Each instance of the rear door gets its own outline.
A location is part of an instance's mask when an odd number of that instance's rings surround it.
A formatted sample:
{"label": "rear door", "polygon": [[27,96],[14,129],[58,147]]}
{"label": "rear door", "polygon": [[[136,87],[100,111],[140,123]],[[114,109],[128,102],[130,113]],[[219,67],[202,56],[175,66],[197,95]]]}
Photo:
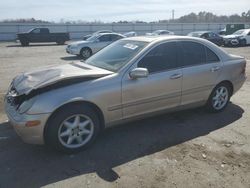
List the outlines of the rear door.
{"label": "rear door", "polygon": [[42,42],[52,42],[51,38],[52,39],[50,36],[49,31],[47,28],[41,28],[40,31],[40,39],[38,39]]}
{"label": "rear door", "polygon": [[193,103],[197,102],[206,101],[211,92],[215,85],[217,79],[221,71],[222,65],[218,56],[210,49],[202,44],[196,42],[190,41],[183,41],[178,43],[181,48],[181,64],[183,68],[182,70],[183,74],[182,91],[182,97],[181,104],[184,105]]}

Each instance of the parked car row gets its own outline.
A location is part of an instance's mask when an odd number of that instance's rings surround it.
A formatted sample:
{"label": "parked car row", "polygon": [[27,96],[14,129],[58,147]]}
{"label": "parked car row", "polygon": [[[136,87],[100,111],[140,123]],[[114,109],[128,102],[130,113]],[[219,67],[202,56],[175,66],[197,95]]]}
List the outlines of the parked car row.
{"label": "parked car row", "polygon": [[[89,58],[90,56],[111,43],[122,38],[128,37],[132,37],[137,36],[137,33],[133,31],[124,33],[125,34],[116,33],[110,30],[102,30],[83,36],[81,41],[74,42],[68,45],[65,51],[70,54],[77,55],[85,59]],[[230,35],[222,36],[215,32],[209,31],[197,31],[189,33],[188,36],[195,37],[203,38],[208,40],[214,43],[219,46],[244,46],[250,44],[250,29],[241,29]],[[17,34],[17,38],[19,39],[22,46],[28,46],[32,42],[55,42],[60,45],[64,44],[64,43],[70,39],[69,33],[51,33],[48,28],[35,28],[26,32]],[[157,30],[151,33],[145,33],[146,36],[151,36],[174,35],[175,33],[171,31],[165,30]]]}
{"label": "parked car row", "polygon": [[198,31],[189,33],[188,36],[197,37],[203,38],[208,40],[220,46],[224,45],[225,46],[245,46],[249,44],[250,44],[250,29],[241,29],[237,31],[230,35],[227,35],[223,36],[211,31]]}
{"label": "parked car row", "polygon": [[[137,36],[137,33],[133,31],[122,34],[116,33],[112,31],[108,30],[102,30],[98,31],[93,33],[94,34],[84,35],[83,40],[70,43],[66,48],[66,52],[70,54],[79,56],[84,59],[88,58],[93,54],[97,52],[106,46],[120,39],[127,37],[132,37]],[[157,30],[151,33],[147,33],[145,34],[149,36],[166,35],[174,35],[174,33],[170,31],[164,30]]]}

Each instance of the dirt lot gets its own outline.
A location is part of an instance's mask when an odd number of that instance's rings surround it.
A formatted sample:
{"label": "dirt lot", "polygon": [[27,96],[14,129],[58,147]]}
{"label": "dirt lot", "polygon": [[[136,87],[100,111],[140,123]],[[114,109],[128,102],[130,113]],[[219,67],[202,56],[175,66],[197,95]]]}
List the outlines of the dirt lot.
{"label": "dirt lot", "polygon": [[[216,187],[230,187],[235,188],[250,187],[250,87],[249,77],[243,88],[236,95],[232,97],[232,101],[224,112],[217,114],[209,114],[201,108],[197,109],[168,114],[115,127],[104,132],[93,146],[87,150],[75,155],[65,155],[48,150],[43,146],[28,145],[23,143],[6,120],[2,107],[3,95],[13,77],[18,73],[36,68],[40,66],[54,64],[65,64],[78,59],[65,53],[65,46],[49,45],[35,45],[28,47],[19,47],[17,43],[0,43],[0,137],[0,188],[19,187],[39,187],[43,186],[54,187],[125,187],[133,188],[138,187]],[[250,47],[242,48],[224,48],[229,52],[244,56],[250,60]],[[250,78],[250,65],[248,60],[247,71]]]}

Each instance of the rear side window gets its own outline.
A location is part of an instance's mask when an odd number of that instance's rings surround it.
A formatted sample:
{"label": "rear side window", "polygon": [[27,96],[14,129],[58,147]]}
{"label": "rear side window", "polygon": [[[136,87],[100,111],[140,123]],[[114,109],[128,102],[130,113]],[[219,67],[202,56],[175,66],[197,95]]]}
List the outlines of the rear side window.
{"label": "rear side window", "polygon": [[102,35],[99,39],[100,42],[106,42],[111,41],[111,35]]}
{"label": "rear side window", "polygon": [[156,47],[150,51],[147,55],[142,58],[138,64],[138,68],[139,67],[147,68],[150,74],[151,73],[160,72],[166,70],[173,69],[178,67],[177,56],[178,51],[177,47],[176,42],[170,42],[162,44],[161,44]]}
{"label": "rear side window", "polygon": [[206,62],[206,54],[205,47],[201,44],[195,42],[187,41],[182,41],[180,43],[182,47],[182,55],[181,66],[187,66],[203,64]]}
{"label": "rear side window", "polygon": [[32,33],[39,34],[40,33],[40,29],[36,28],[38,29],[34,29],[32,32]]}
{"label": "rear side window", "polygon": [[206,49],[207,59],[207,63],[215,62],[219,62],[220,60],[216,54],[211,50],[209,48],[205,47]]}
{"label": "rear side window", "polygon": [[114,41],[121,39],[122,37],[118,35],[111,35],[111,40]]}

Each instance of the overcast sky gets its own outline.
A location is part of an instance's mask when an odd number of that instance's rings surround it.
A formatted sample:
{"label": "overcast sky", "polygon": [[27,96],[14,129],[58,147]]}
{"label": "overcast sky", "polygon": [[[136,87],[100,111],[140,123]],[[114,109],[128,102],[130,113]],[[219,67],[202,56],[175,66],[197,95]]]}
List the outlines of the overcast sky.
{"label": "overcast sky", "polygon": [[165,19],[169,19],[171,16],[171,11],[175,9],[175,19],[191,12],[208,11],[220,15],[228,15],[236,13],[240,14],[242,12],[250,10],[250,0],[0,0],[0,20],[6,19],[27,18],[32,18],[53,21],[60,21],[60,19],[69,20],[100,21],[109,22],[123,20],[134,21],[138,20],[147,21],[155,21]]}

